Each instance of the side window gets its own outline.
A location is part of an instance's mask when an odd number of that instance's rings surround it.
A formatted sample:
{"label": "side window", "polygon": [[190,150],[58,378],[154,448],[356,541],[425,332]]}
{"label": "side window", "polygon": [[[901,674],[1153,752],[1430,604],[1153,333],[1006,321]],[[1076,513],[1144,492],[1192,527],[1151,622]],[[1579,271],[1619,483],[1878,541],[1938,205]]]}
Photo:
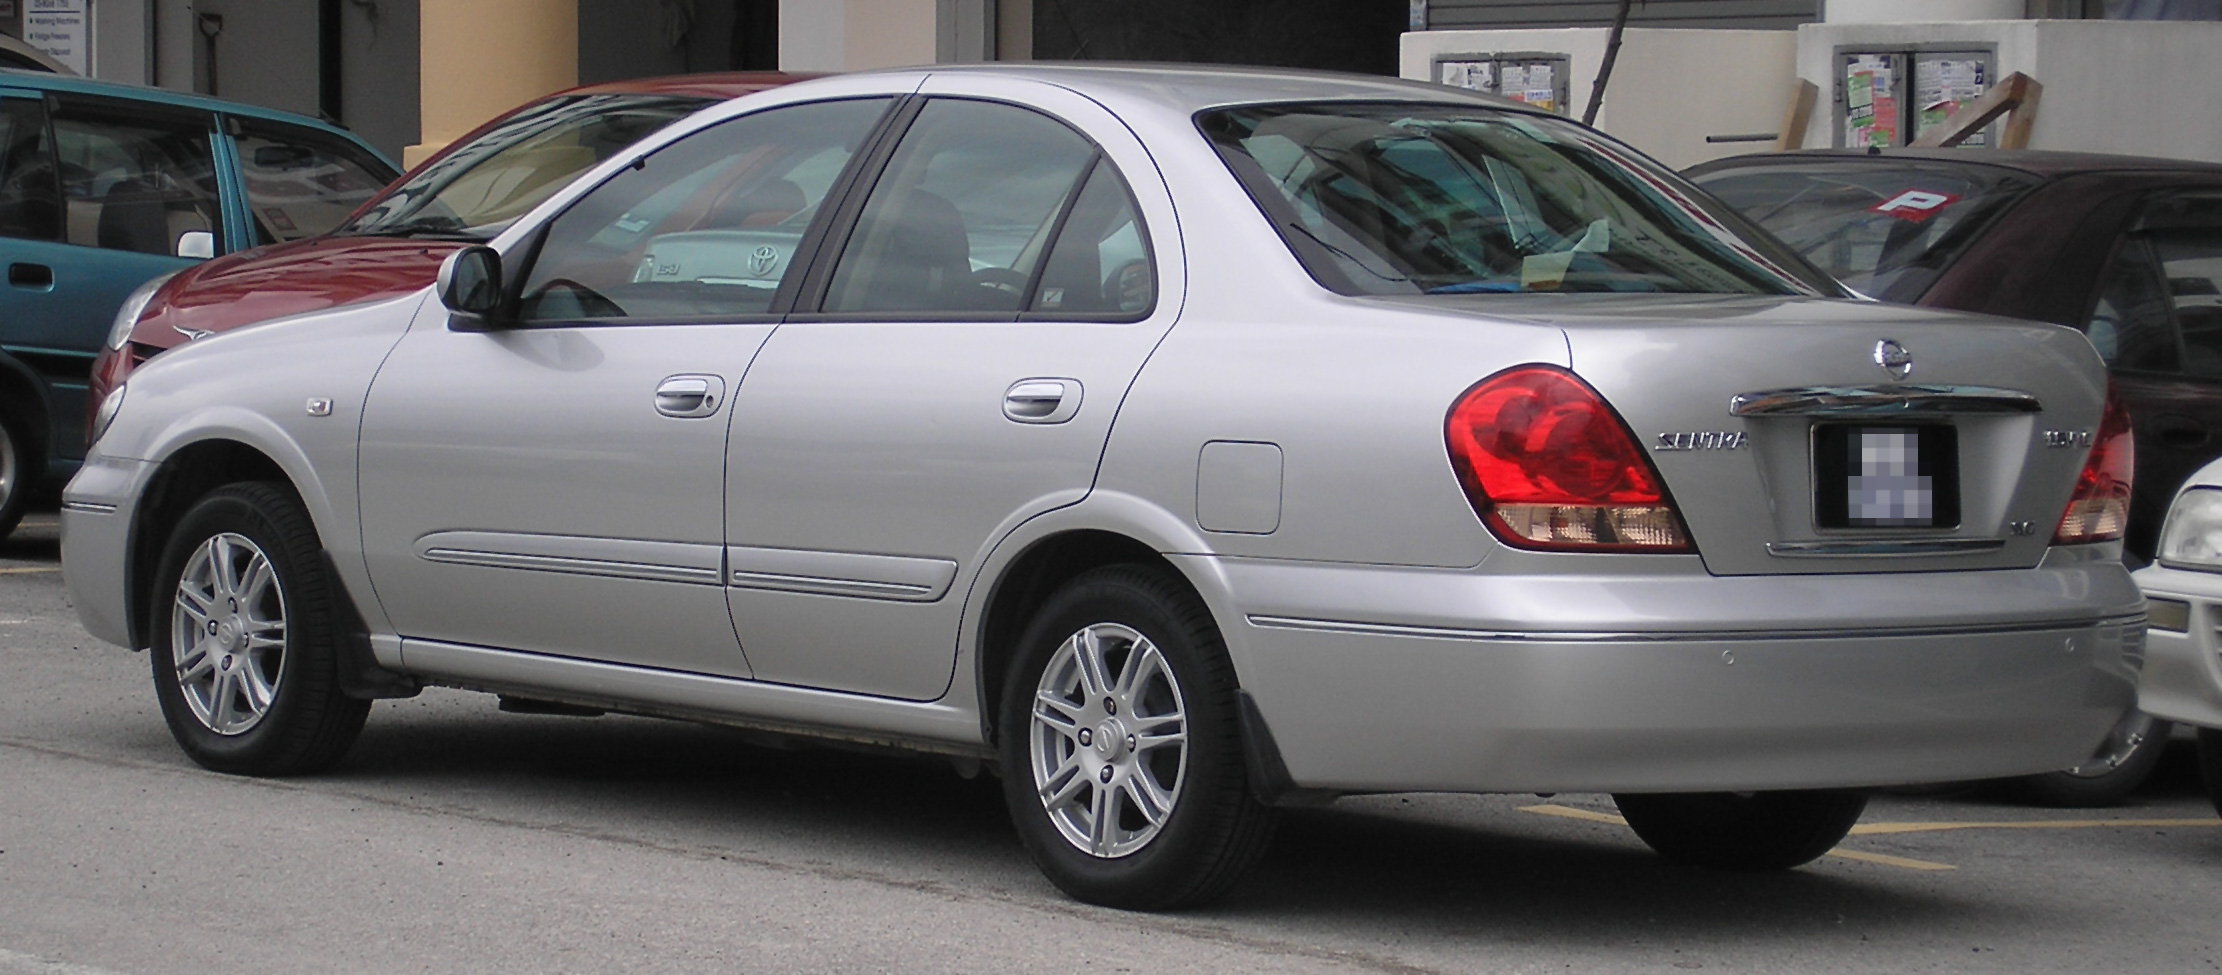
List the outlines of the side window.
{"label": "side window", "polygon": [[1099,159],[1058,231],[1027,307],[1028,312],[1056,315],[1132,317],[1147,313],[1155,303],[1155,277],[1135,206],[1128,188],[1108,161]]}
{"label": "side window", "polygon": [[[911,314],[990,313],[1017,314],[1061,214],[1067,209],[1097,154],[1094,146],[1067,126],[1037,112],[1008,105],[960,100],[934,100],[919,113],[870,194],[835,267],[824,311]],[[1077,298],[1086,294],[1090,283],[1079,280],[1055,287],[1081,286]]]}
{"label": "side window", "polygon": [[193,254],[223,236],[210,136],[211,118],[194,113],[163,117],[66,102],[52,119],[64,209],[64,240],[70,244],[174,256],[212,256],[214,250]]}
{"label": "side window", "polygon": [[62,212],[51,145],[48,141],[43,108],[38,100],[0,97],[0,236],[54,241],[60,238]]}
{"label": "side window", "polygon": [[820,204],[888,105],[888,99],[860,99],[783,107],[734,119],[675,142],[595,188],[550,223],[520,291],[519,315],[523,320],[640,319],[662,320],[755,315],[766,313]]}
{"label": "side window", "polygon": [[293,126],[246,120],[235,142],[246,191],[255,245],[289,241],[320,234],[334,228],[396,175],[390,166],[366,151],[329,136]]}
{"label": "side window", "polygon": [[2123,240],[2104,279],[2099,299],[2084,329],[2105,360],[2116,369],[2144,372],[2177,372],[2181,367],[2181,353],[2159,270],[2149,243],[2138,235]]}
{"label": "side window", "polygon": [[2222,226],[2201,230],[2180,230],[2154,233],[2152,240],[2183,347],[2183,372],[2206,379],[2222,379]]}

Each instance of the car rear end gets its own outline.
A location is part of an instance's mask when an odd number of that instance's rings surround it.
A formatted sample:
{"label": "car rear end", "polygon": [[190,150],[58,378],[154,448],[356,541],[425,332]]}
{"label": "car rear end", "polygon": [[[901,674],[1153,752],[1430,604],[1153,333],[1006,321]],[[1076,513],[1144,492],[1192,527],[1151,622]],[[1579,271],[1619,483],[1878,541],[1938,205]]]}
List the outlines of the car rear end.
{"label": "car rear end", "polygon": [[[1122,408],[1103,486],[1137,491],[1184,462],[1141,438],[1185,443],[1190,497],[1214,554],[1175,557],[1207,580],[1246,691],[1293,787],[1334,791],[1607,791],[1627,793],[1831,789],[2028,774],[2076,764],[2132,704],[2143,635],[2142,601],[2119,562],[2132,448],[2099,358],[2079,333],[2061,327],[1842,300],[1832,282],[1654,164],[1571,124],[1506,112],[1336,104],[1246,107],[1201,115],[1198,124],[1267,218],[1262,239],[1239,240],[1234,219],[1184,221],[1194,281],[1266,277],[1255,256],[1276,237],[1323,289],[1258,301],[1256,288],[1220,304],[1202,288]],[[1217,471],[1220,444],[1269,444],[1279,465],[1274,519],[1214,528],[1210,512],[1238,509],[1238,478]]]}

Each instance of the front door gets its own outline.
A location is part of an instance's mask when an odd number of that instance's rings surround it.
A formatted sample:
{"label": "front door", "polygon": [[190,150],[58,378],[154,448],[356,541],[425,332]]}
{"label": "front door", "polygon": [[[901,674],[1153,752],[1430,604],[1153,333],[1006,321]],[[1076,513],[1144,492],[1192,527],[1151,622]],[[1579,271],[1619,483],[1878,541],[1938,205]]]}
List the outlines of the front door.
{"label": "front door", "polygon": [[723,598],[725,448],[734,395],[778,319],[770,311],[792,254],[822,200],[887,107],[885,98],[781,107],[718,124],[661,149],[582,196],[541,230],[530,265],[519,270],[514,310],[490,332],[452,331],[436,305],[420,318],[379,373],[365,409],[361,451],[363,527],[372,580],[392,622],[404,637],[520,650],[728,677],[749,677]]}
{"label": "front door", "polygon": [[[1091,103],[1043,85],[1026,100],[1056,109],[1064,118],[948,90],[925,100],[797,309],[763,349],[736,399],[727,505],[729,591],[734,622],[758,679],[912,700],[939,698],[949,686],[962,607],[979,564],[996,541],[1029,516],[1080,500],[1089,489],[1117,406],[1141,364],[1177,314],[1177,304],[1156,287],[1151,240],[1163,262],[1174,234],[1161,183],[1137,144]],[[1135,190],[1148,194],[1157,228],[1138,218]]]}

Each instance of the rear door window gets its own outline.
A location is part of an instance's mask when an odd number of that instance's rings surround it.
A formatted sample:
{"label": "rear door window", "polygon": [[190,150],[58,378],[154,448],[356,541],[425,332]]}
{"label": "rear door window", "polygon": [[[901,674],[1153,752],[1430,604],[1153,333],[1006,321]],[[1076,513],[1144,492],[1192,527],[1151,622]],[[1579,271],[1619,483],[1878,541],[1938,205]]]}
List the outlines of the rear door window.
{"label": "rear door window", "polygon": [[254,244],[261,245],[295,240],[331,231],[395,177],[394,169],[371,153],[340,139],[300,127],[257,120],[243,120],[234,141],[246,191]]}
{"label": "rear door window", "polygon": [[2103,357],[2120,370],[2181,375],[2222,381],[2222,197],[2165,198],[2147,206],[2132,231],[2121,240],[2084,328]]}
{"label": "rear door window", "polygon": [[155,112],[143,104],[124,107],[64,99],[52,122],[63,203],[63,239],[69,244],[168,256],[213,256],[213,242],[223,240],[220,199],[211,147],[212,116],[196,111]]}

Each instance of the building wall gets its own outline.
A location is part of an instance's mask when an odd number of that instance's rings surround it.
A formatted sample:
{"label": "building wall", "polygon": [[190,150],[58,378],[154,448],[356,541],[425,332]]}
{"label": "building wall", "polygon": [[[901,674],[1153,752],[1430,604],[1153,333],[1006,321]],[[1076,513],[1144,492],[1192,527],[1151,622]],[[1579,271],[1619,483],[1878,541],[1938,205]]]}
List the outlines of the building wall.
{"label": "building wall", "polygon": [[[1611,26],[1620,3],[1614,0],[1428,0],[1428,28],[1436,30]],[[1647,27],[1670,27],[1786,29],[1821,20],[1821,0],[1646,0],[1633,6],[1629,23]]]}
{"label": "building wall", "polygon": [[[1707,143],[1705,136],[1771,133],[1778,130],[1790,99],[1798,34],[1779,30],[1685,30],[1628,28],[1596,122],[1599,128],[1674,168],[1767,147],[1748,143]],[[1607,27],[1557,29],[1411,32],[1403,35],[1399,65],[1402,78],[1431,81],[1435,58],[1452,55],[1535,53],[1566,55],[1569,59],[1569,103],[1562,114],[1579,119],[1590,99],[1610,33]]]}
{"label": "building wall", "polygon": [[1998,77],[2019,70],[2043,84],[2044,91],[2032,133],[2031,148],[2136,154],[2222,162],[2222,125],[2214,124],[2213,96],[2222,89],[2222,61],[2212,54],[2222,47],[2222,23],[2072,20],[1990,20],[1935,24],[1833,24],[1805,26],[1798,31],[1797,75],[1822,87],[1806,146],[1834,146],[1839,132],[1833,101],[1837,51],[1846,48],[1898,48],[1955,44],[1995,45]]}

